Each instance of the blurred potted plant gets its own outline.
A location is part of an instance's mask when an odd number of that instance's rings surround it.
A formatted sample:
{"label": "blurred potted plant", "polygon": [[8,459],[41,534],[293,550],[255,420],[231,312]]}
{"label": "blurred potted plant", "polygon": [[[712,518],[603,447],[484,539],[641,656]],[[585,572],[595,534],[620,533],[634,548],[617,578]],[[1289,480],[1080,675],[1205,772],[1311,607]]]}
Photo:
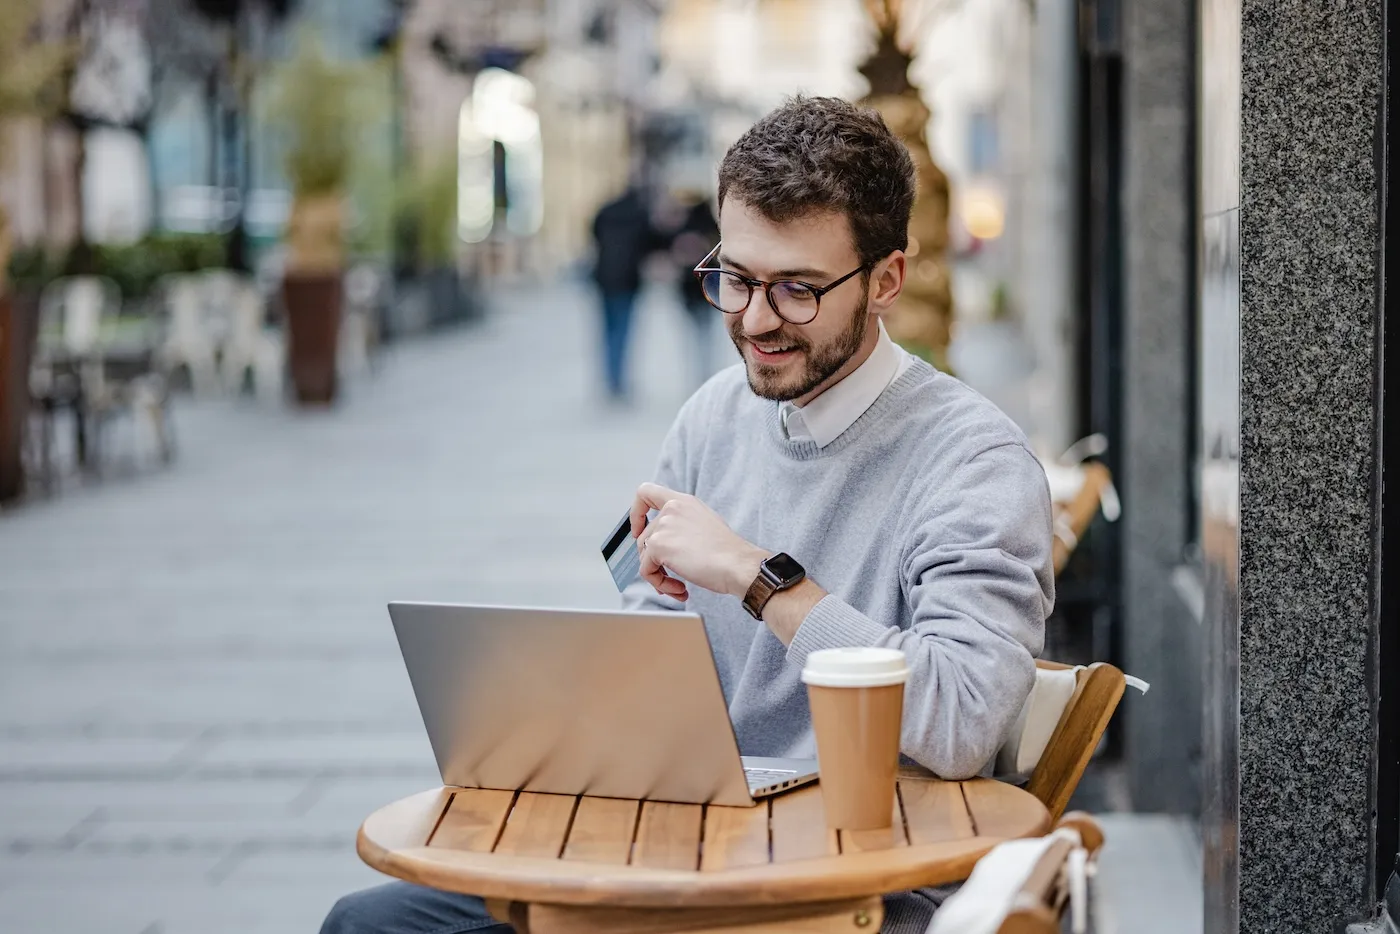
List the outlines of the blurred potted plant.
{"label": "blurred potted plant", "polygon": [[[66,44],[34,40],[39,21],[40,0],[1,0],[0,5],[0,172],[8,168],[7,144],[13,120],[55,112],[62,103],[64,74],[73,55]],[[18,497],[23,489],[21,446],[28,405],[28,369],[35,332],[37,300],[17,305],[8,276],[14,251],[14,240],[6,208],[0,204],[0,502]]]}
{"label": "blurred potted plant", "polygon": [[278,69],[275,76],[272,115],[285,134],[285,170],[293,191],[293,204],[285,233],[286,257],[283,291],[286,314],[288,364],[297,399],[304,404],[326,404],[334,401],[337,385],[336,365],[341,315],[342,282],[346,253],[344,229],[345,197],[355,156],[355,132],[361,121],[355,104],[362,81],[362,68],[328,59],[315,39],[304,33],[293,58]]}
{"label": "blurred potted plant", "polygon": [[417,262],[417,272],[426,291],[430,310],[430,323],[436,325],[467,318],[471,311],[458,269],[458,169],[455,153],[448,152],[426,163],[409,182],[401,208],[401,224],[411,229]]}

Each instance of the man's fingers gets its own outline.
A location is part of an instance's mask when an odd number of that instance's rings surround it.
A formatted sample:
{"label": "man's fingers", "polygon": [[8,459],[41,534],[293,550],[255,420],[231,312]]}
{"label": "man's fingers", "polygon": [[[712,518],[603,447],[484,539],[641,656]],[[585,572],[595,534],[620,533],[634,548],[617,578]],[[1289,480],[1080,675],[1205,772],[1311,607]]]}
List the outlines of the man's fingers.
{"label": "man's fingers", "polygon": [[681,493],[650,481],[640,485],[638,489],[638,497],[647,501],[651,508],[660,508],[668,502],[681,496]]}
{"label": "man's fingers", "polygon": [[635,497],[631,507],[629,516],[631,536],[639,539],[646,526],[648,508],[640,497]]}
{"label": "man's fingers", "polygon": [[664,567],[643,552],[640,567],[640,576],[650,584],[660,594],[673,597],[683,601],[688,600],[688,591],[683,581],[667,575]]}
{"label": "man's fingers", "polygon": [[660,509],[667,503],[681,495],[675,491],[655,483],[647,482],[639,487],[630,512],[630,530],[633,537],[639,536],[647,523],[647,513],[652,509]]}
{"label": "man's fingers", "polygon": [[648,556],[643,548],[640,555],[639,576],[648,581],[656,590],[661,591],[661,583],[666,577],[663,567]]}

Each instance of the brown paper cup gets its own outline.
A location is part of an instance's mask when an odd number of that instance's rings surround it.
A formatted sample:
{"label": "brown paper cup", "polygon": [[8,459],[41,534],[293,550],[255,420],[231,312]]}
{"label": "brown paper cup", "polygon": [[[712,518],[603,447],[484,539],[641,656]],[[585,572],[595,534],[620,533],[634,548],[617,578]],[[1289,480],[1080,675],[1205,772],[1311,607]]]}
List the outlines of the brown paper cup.
{"label": "brown paper cup", "polygon": [[891,826],[894,809],[895,785],[899,759],[904,685],[907,674],[904,658],[897,650],[862,648],[826,650],[812,653],[804,670],[816,739],[823,799],[829,828],[850,830],[879,829]]}

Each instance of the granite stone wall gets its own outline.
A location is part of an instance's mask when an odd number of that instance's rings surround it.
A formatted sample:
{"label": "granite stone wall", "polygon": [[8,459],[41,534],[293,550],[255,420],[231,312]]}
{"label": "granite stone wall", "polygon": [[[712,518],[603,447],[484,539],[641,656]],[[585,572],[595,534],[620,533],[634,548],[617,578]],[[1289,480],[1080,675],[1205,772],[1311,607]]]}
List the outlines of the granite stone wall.
{"label": "granite stone wall", "polygon": [[[1202,32],[1202,308],[1203,546],[1207,555],[1209,666],[1207,702],[1207,931],[1324,931],[1370,916],[1373,908],[1374,626],[1377,563],[1377,342],[1381,231],[1377,158],[1384,75],[1384,0],[1202,0]],[[1231,18],[1238,27],[1238,71],[1231,73]],[[1237,132],[1238,183],[1231,167],[1230,133]],[[1231,127],[1231,97],[1238,102],[1238,119]],[[1238,395],[1231,399],[1232,356]]]}

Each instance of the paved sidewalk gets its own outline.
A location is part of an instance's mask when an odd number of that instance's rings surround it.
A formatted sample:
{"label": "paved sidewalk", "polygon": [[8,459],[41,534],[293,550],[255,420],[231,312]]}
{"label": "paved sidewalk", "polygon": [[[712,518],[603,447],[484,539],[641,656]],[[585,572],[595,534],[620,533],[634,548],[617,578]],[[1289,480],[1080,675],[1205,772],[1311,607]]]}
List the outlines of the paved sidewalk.
{"label": "paved sidewalk", "polygon": [[594,322],[586,294],[560,285],[501,299],[486,326],[393,347],[377,374],[351,381],[344,405],[330,413],[295,413],[242,401],[186,404],[177,413],[181,458],[166,472],[89,488],[0,517],[0,932],[7,934],[252,934],[314,931],[337,894],[380,881],[352,852],[355,827],[373,808],[436,783],[436,773],[383,605],[392,598],[613,606],[617,598],[597,548],[653,465],[657,447],[688,388],[683,314],[655,296],[642,310],[635,348],[643,398],[633,409],[609,409],[595,393]]}

